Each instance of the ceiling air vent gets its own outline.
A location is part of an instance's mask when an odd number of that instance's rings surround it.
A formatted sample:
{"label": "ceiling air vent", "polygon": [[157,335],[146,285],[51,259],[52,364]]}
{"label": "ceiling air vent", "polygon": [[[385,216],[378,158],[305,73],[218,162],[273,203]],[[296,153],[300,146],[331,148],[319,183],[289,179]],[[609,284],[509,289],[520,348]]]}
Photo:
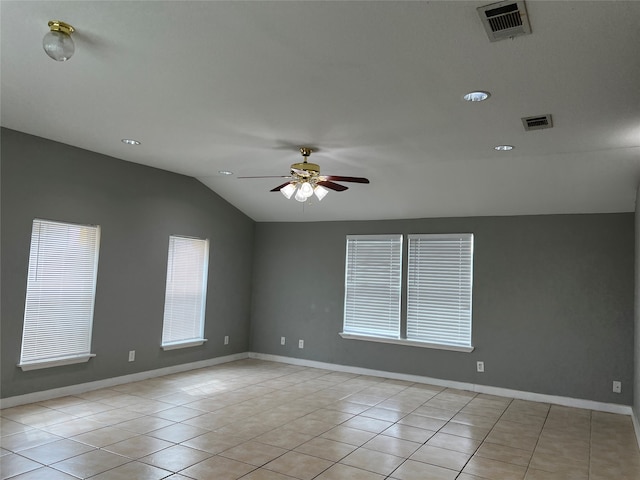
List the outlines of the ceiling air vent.
{"label": "ceiling air vent", "polygon": [[531,30],[524,1],[521,0],[517,1],[503,1],[477,8],[479,14],[490,41],[493,42],[518,36],[530,34]]}
{"label": "ceiling air vent", "polygon": [[553,127],[552,118],[551,113],[546,115],[542,115],[522,118],[523,126],[524,124],[525,131],[537,130],[551,128]]}

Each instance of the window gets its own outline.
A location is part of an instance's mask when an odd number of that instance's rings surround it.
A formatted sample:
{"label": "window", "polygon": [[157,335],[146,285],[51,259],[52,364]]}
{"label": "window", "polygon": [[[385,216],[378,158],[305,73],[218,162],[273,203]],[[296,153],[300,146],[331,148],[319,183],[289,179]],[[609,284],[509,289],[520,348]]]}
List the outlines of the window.
{"label": "window", "polygon": [[449,234],[439,235],[420,234],[408,236],[406,283],[406,323],[401,320],[402,251],[402,235],[347,235],[344,325],[340,335],[344,338],[384,342],[469,352],[474,350],[471,343],[472,270],[473,234]]}
{"label": "window", "polygon": [[165,302],[162,337],[162,346],[164,350],[201,345],[205,342],[204,335],[204,324],[207,284],[209,241],[205,240],[178,236],[170,236],[169,241]]}
{"label": "window", "polygon": [[100,237],[99,226],[79,225],[37,219],[33,221],[29,261],[20,365],[23,370],[29,370],[88,361],[93,356],[90,352]]}
{"label": "window", "polygon": [[402,235],[376,235],[372,236],[354,235],[347,237],[345,294],[344,321],[344,333],[399,338],[400,332],[400,313],[402,258]]}
{"label": "window", "polygon": [[407,339],[435,344],[467,347],[471,347],[471,316],[473,234],[454,234],[452,235],[409,235],[407,286]]}

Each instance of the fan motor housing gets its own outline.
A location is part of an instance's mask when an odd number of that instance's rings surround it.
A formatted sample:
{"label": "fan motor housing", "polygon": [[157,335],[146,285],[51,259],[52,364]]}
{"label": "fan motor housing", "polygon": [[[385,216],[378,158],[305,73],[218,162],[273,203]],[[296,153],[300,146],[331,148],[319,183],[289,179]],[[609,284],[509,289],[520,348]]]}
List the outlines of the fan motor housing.
{"label": "fan motor housing", "polygon": [[311,163],[305,162],[300,163],[295,163],[291,165],[292,173],[293,174],[297,173],[294,171],[297,170],[306,171],[311,176],[319,175],[320,171],[320,168],[318,164]]}

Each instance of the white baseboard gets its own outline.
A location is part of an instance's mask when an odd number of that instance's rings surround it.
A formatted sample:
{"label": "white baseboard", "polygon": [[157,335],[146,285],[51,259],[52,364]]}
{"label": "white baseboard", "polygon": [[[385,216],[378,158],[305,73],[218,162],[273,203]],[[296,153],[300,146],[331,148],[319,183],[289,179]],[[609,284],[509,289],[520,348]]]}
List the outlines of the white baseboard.
{"label": "white baseboard", "polygon": [[369,369],[315,361],[283,356],[249,352],[243,352],[237,354],[131,374],[97,381],[90,382],[0,399],[0,408],[5,408],[42,401],[69,395],[74,395],[90,391],[177,373],[221,364],[248,358],[363,375],[373,376],[433,385],[519,399],[619,414],[631,415],[639,445],[640,447],[640,423],[630,406],[521,391],[415,375]]}
{"label": "white baseboard", "polygon": [[[548,403],[570,407],[587,409],[617,414],[632,415],[632,406],[607,403],[581,399],[528,392],[462,382],[452,381],[422,376],[375,370],[365,368],[348,366],[274,355],[250,352],[248,357],[256,359],[337,371],[356,374],[373,376],[433,385],[464,390],[493,395],[531,401]],[[636,426],[636,433],[640,430]]]}
{"label": "white baseboard", "polygon": [[194,362],[167,367],[96,381],[47,390],[11,397],[0,399],[0,408],[8,408],[20,405],[48,400],[55,398],[83,393],[90,391],[148,379],[196,369],[208,367],[239,360],[249,358],[248,352],[241,353]]}

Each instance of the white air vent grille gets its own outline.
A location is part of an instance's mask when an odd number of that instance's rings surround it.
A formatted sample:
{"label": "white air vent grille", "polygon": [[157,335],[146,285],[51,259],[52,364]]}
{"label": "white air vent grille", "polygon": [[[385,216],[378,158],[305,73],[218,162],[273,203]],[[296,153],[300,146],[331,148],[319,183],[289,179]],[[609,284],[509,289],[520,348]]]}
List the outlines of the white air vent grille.
{"label": "white air vent grille", "polygon": [[546,115],[541,115],[521,118],[525,129],[527,131],[551,128],[553,127],[552,118],[551,113]]}
{"label": "white air vent grille", "polygon": [[523,0],[517,1],[504,1],[484,6],[477,9],[484,27],[491,42],[514,37],[531,33],[531,30],[525,5]]}

